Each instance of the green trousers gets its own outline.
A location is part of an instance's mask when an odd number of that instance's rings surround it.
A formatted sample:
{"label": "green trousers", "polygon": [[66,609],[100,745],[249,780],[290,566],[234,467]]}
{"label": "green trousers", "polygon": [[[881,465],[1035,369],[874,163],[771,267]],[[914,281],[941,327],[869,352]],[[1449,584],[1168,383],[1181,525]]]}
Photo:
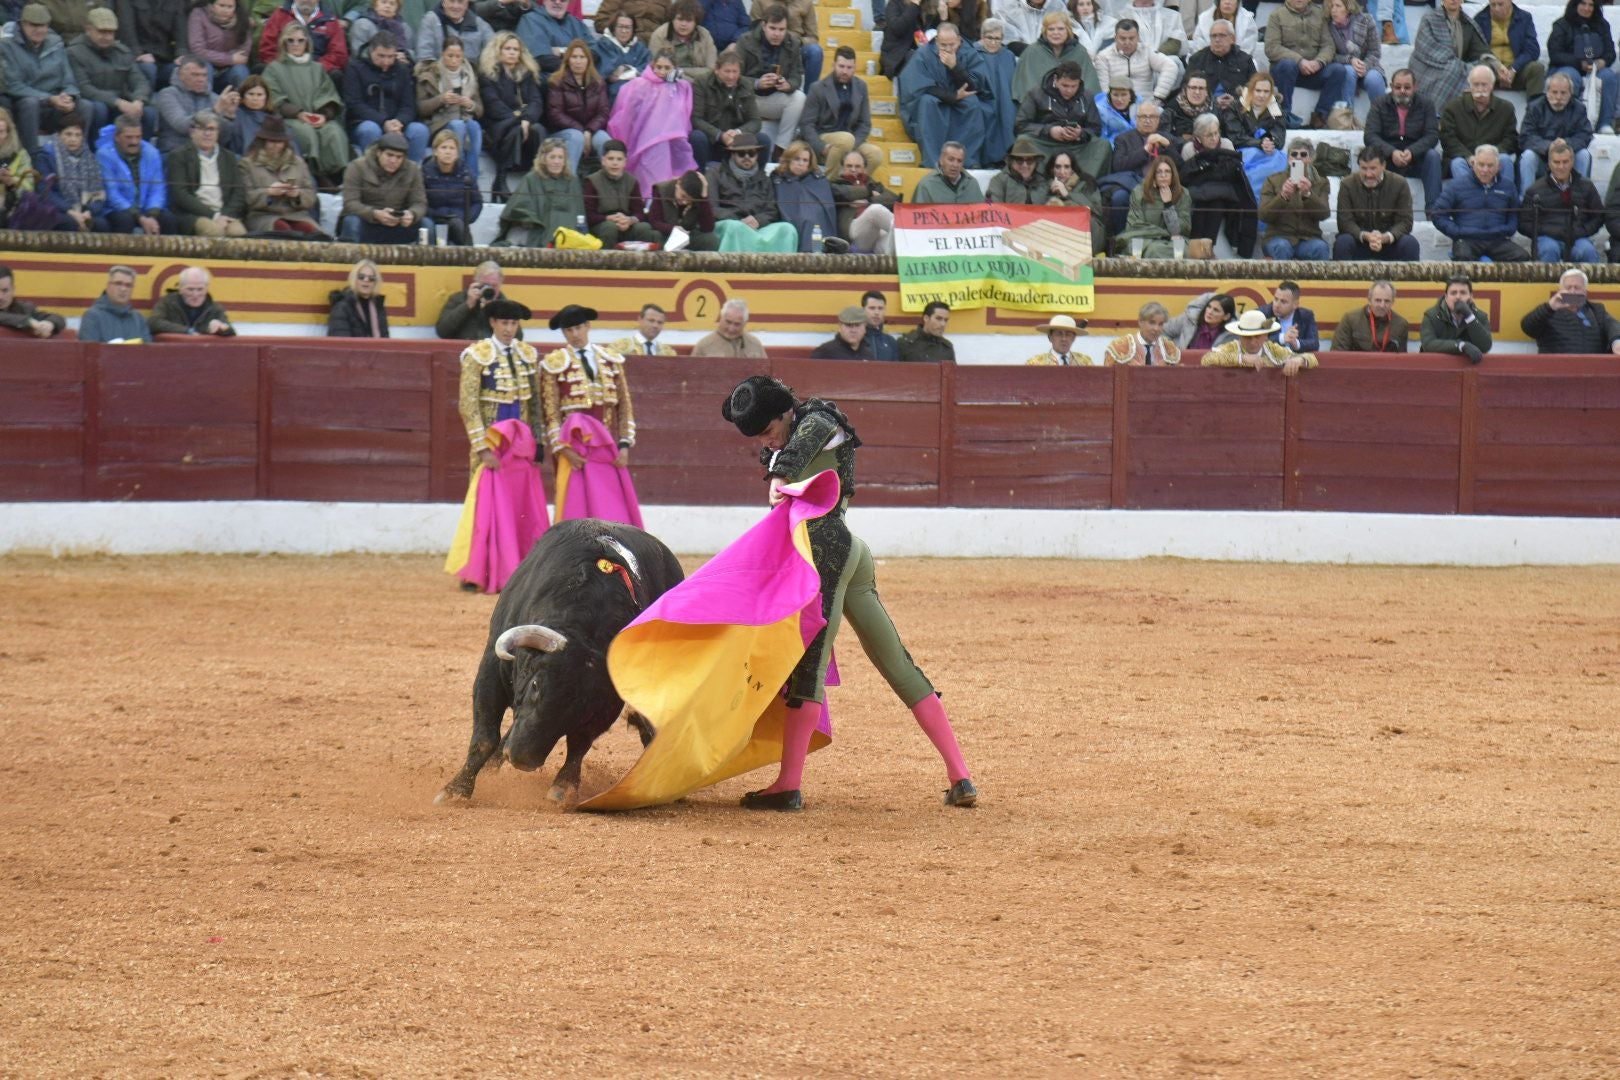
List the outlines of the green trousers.
{"label": "green trousers", "polygon": [[843,621],[847,620],[854,630],[865,654],[905,705],[910,708],[934,692],[934,687],[910,656],[877,593],[873,560],[868,546],[858,537],[852,537],[852,547],[836,587],[825,633],[819,638],[821,648],[814,691],[806,700],[824,701],[826,672],[834,641]]}

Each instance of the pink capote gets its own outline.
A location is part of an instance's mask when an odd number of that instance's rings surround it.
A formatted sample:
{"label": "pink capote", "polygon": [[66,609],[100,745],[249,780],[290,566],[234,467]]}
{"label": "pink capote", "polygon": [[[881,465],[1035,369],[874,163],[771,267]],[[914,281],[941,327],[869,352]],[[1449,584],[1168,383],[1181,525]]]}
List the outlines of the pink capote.
{"label": "pink capote", "polygon": [[628,469],[614,464],[619,453],[615,438],[597,418],[578,411],[568,414],[560,429],[561,442],[585,458],[586,468],[569,470],[559,520],[590,517],[644,527],[639,502]]}
{"label": "pink capote", "polygon": [[551,522],[538,470],[534,467],[536,444],[530,425],[520,420],[512,419],[496,422],[490,429],[500,437],[500,446],[494,450],[501,467],[495,471],[482,466],[477,483],[473,532],[468,561],[456,575],[490,593],[499,592]]}
{"label": "pink capote", "polygon": [[674,178],[697,167],[687,138],[692,128],[692,83],[680,76],[670,84],[660,79],[650,64],[641,74],[622,88],[614,104],[608,123],[609,135],[627,144],[627,169],[638,178],[642,198],[651,198],[653,184]]}
{"label": "pink capote", "polygon": [[[831,511],[841,492],[836,472],[829,470],[782,490],[787,497],[764,519],[652,605],[616,637],[608,652],[608,671],[624,700],[654,723],[657,733],[632,770],[608,790],[582,803],[580,809],[627,809],[670,802],[705,786],[781,760],[785,703],[782,686],[822,626],[820,577],[810,557],[804,523]],[[831,725],[824,707],[809,745],[812,751],[831,743]]]}

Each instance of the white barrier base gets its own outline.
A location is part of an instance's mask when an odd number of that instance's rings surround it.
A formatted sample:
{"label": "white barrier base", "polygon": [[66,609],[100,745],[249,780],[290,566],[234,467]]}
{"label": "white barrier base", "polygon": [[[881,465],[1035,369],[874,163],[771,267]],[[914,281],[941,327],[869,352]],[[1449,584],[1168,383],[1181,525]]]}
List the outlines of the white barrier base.
{"label": "white barrier base", "polygon": [[[1349,564],[1494,566],[1620,564],[1620,519],[1505,517],[1285,512],[1100,511],[862,508],[851,511],[851,524],[880,557],[1019,557],[1097,559],[1172,557],[1207,560]],[[252,554],[328,555],[343,553],[434,554],[446,550],[460,509],[459,504],[244,502],[58,503],[0,503],[0,555],[26,553],[61,555]],[[720,549],[761,518],[763,507],[651,506],[644,509],[647,527],[680,554],[705,555]]]}

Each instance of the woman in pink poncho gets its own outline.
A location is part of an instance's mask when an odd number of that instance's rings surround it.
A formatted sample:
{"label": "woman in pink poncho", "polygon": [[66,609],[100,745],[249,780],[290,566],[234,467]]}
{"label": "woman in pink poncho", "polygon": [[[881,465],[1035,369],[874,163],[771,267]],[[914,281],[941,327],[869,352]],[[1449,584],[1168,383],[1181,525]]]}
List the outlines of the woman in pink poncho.
{"label": "woman in pink poncho", "polygon": [[692,84],[681,76],[670,51],[662,49],[643,73],[625,85],[617,97],[608,124],[608,133],[628,146],[627,168],[638,179],[642,196],[650,198],[653,184],[669,180],[697,167],[688,139],[691,130]]}

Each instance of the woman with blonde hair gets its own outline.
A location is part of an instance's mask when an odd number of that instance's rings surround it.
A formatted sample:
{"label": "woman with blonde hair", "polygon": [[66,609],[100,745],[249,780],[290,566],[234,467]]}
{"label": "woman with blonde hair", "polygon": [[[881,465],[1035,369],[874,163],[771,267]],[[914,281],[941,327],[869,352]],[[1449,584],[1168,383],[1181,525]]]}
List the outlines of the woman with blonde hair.
{"label": "woman with blonde hair", "polygon": [[591,49],[582,39],[575,39],[566,47],[559,69],[550,76],[547,89],[546,122],[552,136],[562,140],[567,151],[569,169],[576,174],[588,140],[594,155],[599,158],[604,144],[610,140],[606,128],[610,113],[610,96],[605,82],[597,71]]}
{"label": "woman with blonde hair", "polygon": [[436,146],[438,133],[447,129],[454,133],[460,142],[461,156],[473,180],[477,180],[484,133],[480,122],[484,109],[478,78],[465,54],[462,38],[452,35],[444,40],[438,58],[420,63],[415,70],[418,115],[429,125],[430,141]]}
{"label": "woman with blonde hair", "polygon": [[383,285],[377,264],[368,258],[356,263],[349,272],[347,288],[329,293],[332,304],[328,319],[328,337],[386,338],[390,337],[384,301],[381,291]]}
{"label": "woman with blonde hair", "polygon": [[11,113],[6,109],[0,106],[0,225],[4,225],[21,195],[34,190],[36,175],[30,155],[23,146]]}
{"label": "woman with blonde hair", "polygon": [[1381,38],[1377,24],[1356,0],[1327,0],[1324,6],[1328,17],[1328,27],[1335,46],[1334,62],[1348,66],[1355,72],[1359,88],[1365,91],[1370,100],[1375,100],[1387,93],[1387,80],[1381,66]]}
{"label": "woman with blonde hair", "polygon": [[566,228],[586,233],[586,213],[582,186],[568,163],[566,144],[558,138],[548,138],[541,145],[530,170],[515,187],[501,214],[501,239],[514,227],[527,227],[527,247],[551,247],[557,228]]}
{"label": "woman with blonde hair", "polygon": [[492,192],[497,199],[506,197],[506,173],[529,167],[546,132],[542,125],[544,98],[539,78],[539,65],[515,33],[503,30],[493,36],[479,60],[478,71],[484,108],[483,125],[498,170]]}
{"label": "woman with blonde hair", "polygon": [[350,158],[348,137],[341,122],[343,107],[341,97],[324,67],[314,59],[309,31],[295,20],[286,24],[278,40],[278,58],[264,68],[263,78],[270,92],[272,109],[284,118],[300,146],[307,148],[313,170],[325,185],[335,187],[341,183],[341,175]]}
{"label": "woman with blonde hair", "polygon": [[1041,87],[1049,74],[1064,60],[1074,60],[1083,69],[1082,92],[1089,101],[1101,90],[1099,77],[1092,59],[1075,34],[1068,15],[1064,10],[1048,11],[1042,19],[1042,34],[1041,39],[1027,46],[1019,57],[1012,84],[1012,94],[1015,101],[1022,102],[1030,91]]}

